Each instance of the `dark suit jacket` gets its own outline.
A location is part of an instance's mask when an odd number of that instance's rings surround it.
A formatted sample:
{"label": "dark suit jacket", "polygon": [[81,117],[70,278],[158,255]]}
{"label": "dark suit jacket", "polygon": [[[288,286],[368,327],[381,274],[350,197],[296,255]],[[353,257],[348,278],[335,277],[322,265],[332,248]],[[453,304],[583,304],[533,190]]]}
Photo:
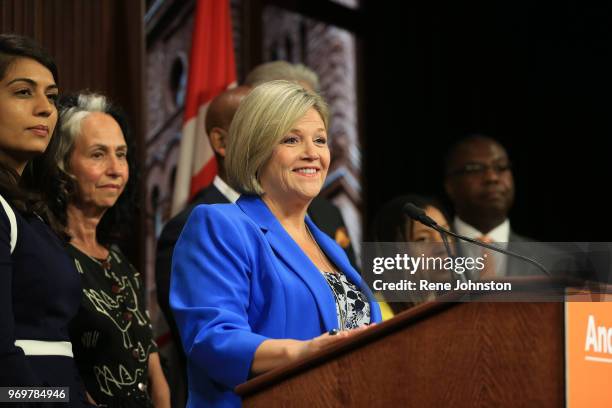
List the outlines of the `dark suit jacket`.
{"label": "dark suit jacket", "polygon": [[155,275],[156,279],[157,297],[158,303],[168,323],[174,342],[179,350],[181,356],[185,356],[183,350],[175,320],[170,308],[169,301],[170,279],[172,256],[175,245],[188,218],[192,211],[197,205],[206,204],[229,203],[230,201],[212,184],[202,190],[195,196],[190,205],[170,220],[164,227],[157,243]]}
{"label": "dark suit jacket", "polygon": [[345,252],[353,268],[359,271],[357,267],[356,259],[351,240],[349,238],[348,231],[340,211],[333,203],[326,199],[321,197],[316,197],[312,202],[309,208],[308,213],[313,222],[325,233],[339,244]]}
{"label": "dark suit jacket", "polygon": [[[553,277],[583,278],[582,273],[581,265],[579,261],[579,253],[573,250],[571,243],[560,246],[549,243],[539,241],[519,235],[511,231],[509,241],[508,249],[539,262]],[[508,269],[507,276],[523,276],[544,275],[544,272],[535,266],[520,259],[510,257],[508,260]]]}
{"label": "dark suit jacket", "polygon": [[[544,274],[539,269],[523,260],[501,254],[496,254],[496,256],[506,257],[506,276],[516,276],[537,275]],[[515,233],[514,231],[510,230],[507,250],[516,252],[526,257],[533,258],[534,254],[533,248],[529,243],[538,241],[532,239]],[[464,256],[471,252],[467,248],[473,249],[476,245],[462,241],[457,241],[456,246],[459,255]],[[480,275],[473,270],[467,274],[467,278],[476,278]],[[452,230],[456,232],[454,228]]]}
{"label": "dark suit jacket", "polygon": [[[532,259],[537,256],[537,249],[534,248],[538,245],[536,240],[526,237],[520,235],[511,230],[510,232],[508,245],[507,249],[518,253]],[[516,276],[539,275],[544,274],[538,268],[520,259],[512,257],[507,258],[506,276]],[[537,243],[534,245],[528,244],[530,243]]]}
{"label": "dark suit jacket", "polygon": [[[508,244],[506,249],[534,260],[540,263],[553,276],[572,276],[575,272],[575,261],[570,254],[565,254],[561,249],[547,243],[541,242],[531,238],[520,235],[511,230],[509,236]],[[506,256],[506,269],[505,276],[509,277],[526,276],[546,276],[542,270],[526,261],[512,256]],[[471,244],[459,243],[458,247],[461,254],[463,245],[473,245]],[[505,256],[502,253],[498,256]]]}

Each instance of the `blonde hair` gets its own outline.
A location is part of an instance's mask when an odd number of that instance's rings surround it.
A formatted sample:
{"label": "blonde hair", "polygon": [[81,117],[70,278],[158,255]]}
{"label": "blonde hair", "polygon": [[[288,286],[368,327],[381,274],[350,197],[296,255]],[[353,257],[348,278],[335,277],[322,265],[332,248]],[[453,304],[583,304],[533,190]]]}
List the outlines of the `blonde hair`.
{"label": "blonde hair", "polygon": [[227,143],[225,164],[228,182],[233,188],[242,193],[262,195],[264,192],[258,180],[258,172],[271,156],[274,149],[283,137],[289,132],[296,122],[304,116],[310,108],[314,108],[320,115],[326,130],[328,126],[328,110],[327,105],[320,95],[309,91],[298,84],[284,80],[267,82],[258,86],[242,101],[230,126]]}
{"label": "blonde hair", "polygon": [[320,92],[319,85],[319,80],[317,75],[313,70],[302,64],[292,64],[285,61],[275,61],[259,65],[252,70],[247,76],[245,80],[245,85],[256,86],[269,81],[278,80],[283,80],[305,84],[316,92]]}

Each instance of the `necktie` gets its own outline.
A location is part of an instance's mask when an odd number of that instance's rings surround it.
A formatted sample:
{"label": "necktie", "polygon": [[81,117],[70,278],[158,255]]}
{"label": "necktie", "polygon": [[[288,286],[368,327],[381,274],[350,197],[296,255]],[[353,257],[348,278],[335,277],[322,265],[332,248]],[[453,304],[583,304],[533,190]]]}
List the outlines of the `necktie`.
{"label": "necktie", "polygon": [[[481,255],[484,259],[484,267],[481,271],[479,278],[489,280],[495,278],[496,274],[496,261],[495,257],[494,252],[488,249],[483,247]],[[495,242],[489,237],[485,235],[475,239],[481,242],[487,244]]]}

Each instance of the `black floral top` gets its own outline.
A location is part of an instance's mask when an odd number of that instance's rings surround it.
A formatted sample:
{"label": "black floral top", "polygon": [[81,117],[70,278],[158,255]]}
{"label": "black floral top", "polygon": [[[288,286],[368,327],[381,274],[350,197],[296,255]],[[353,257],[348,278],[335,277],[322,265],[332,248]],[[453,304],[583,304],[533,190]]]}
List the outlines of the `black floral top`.
{"label": "black floral top", "polygon": [[331,289],[335,299],[339,328],[343,330],[353,329],[370,323],[370,305],[368,299],[364,294],[356,285],[349,281],[343,273],[335,273],[322,271],[323,275],[326,279]]}
{"label": "black floral top", "polygon": [[145,307],[144,290],[139,274],[120,251],[112,246],[107,260],[101,260],[90,257],[71,245],[68,245],[67,251],[74,261],[76,268],[82,277],[83,295],[81,306],[77,315],[71,322],[69,329],[75,359],[86,388],[98,404],[110,407],[152,407],[147,391],[148,381],[148,360],[150,353],[158,351],[154,341],[149,314]]}

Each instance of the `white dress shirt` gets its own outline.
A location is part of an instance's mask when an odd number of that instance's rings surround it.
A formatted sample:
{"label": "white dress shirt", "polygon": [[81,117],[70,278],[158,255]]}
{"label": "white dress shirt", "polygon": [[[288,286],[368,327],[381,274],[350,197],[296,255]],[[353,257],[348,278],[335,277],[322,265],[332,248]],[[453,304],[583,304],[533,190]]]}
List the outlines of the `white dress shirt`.
{"label": "white dress shirt", "polygon": [[230,202],[235,203],[241,195],[236,191],[225,182],[217,175],[216,175],[213,181],[213,184]]}
{"label": "white dress shirt", "polygon": [[[484,234],[458,217],[454,217],[453,228],[456,233],[474,239],[479,239],[485,236],[491,239],[493,244],[503,249],[507,249],[510,236],[510,223],[508,218],[502,223],[486,234]],[[499,277],[506,275],[507,269],[507,256],[499,253],[490,254],[495,257],[495,275]],[[467,243],[460,243],[468,256],[481,256],[482,250],[474,245]]]}

